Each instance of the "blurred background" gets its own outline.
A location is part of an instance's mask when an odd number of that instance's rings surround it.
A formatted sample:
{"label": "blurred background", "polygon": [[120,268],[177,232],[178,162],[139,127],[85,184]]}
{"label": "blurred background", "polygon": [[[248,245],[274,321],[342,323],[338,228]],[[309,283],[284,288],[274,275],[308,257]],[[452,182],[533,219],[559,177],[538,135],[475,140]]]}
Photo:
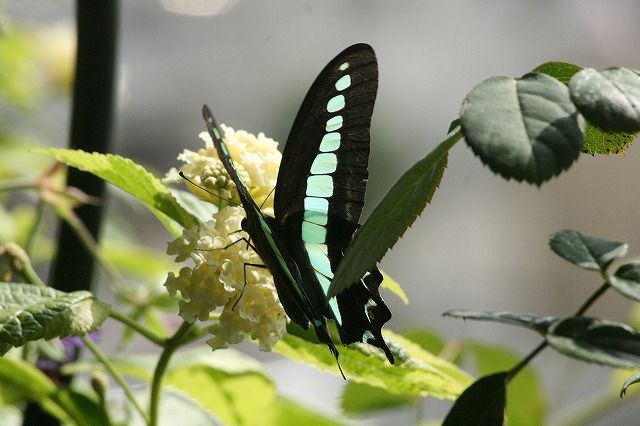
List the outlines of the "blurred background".
{"label": "blurred background", "polygon": [[[370,1],[366,0],[196,1],[122,2],[118,62],[118,87],[114,151],[149,167],[159,176],[178,163],[175,156],[185,148],[195,150],[201,146],[197,136],[204,128],[200,112],[203,102],[210,105],[220,122],[255,133],[261,132],[284,143],[302,98],[319,71],[336,54],[353,43],[367,42],[376,50],[380,70],[379,91],[372,122],[372,144],[366,216],[405,170],[442,141],[451,120],[456,119],[463,97],[479,82],[493,75],[520,76],[544,62],[558,60],[600,69],[612,66],[640,67],[637,43],[640,38],[640,2],[632,1],[515,2],[507,0],[473,1]],[[384,296],[394,315],[388,327],[394,330],[427,326],[451,339],[474,339],[508,346],[524,355],[540,341],[528,330],[442,318],[441,313],[448,309],[504,310],[545,315],[569,315],[601,284],[595,274],[579,270],[550,252],[547,243],[550,233],[569,227],[591,235],[629,242],[631,254],[640,253],[640,147],[634,145],[623,155],[594,157],[583,155],[568,171],[539,188],[505,180],[490,173],[462,142],[450,152],[448,168],[432,204],[381,262],[382,268],[402,285],[411,300],[408,306],[389,293]],[[585,395],[609,386],[609,369],[577,363],[548,350],[533,363],[542,378],[552,412],[559,416]],[[282,393],[323,410],[336,413],[342,380],[270,354],[260,354],[252,344],[242,344],[241,349],[265,360]],[[5,12],[15,25],[35,28],[55,26],[73,40],[74,3],[68,0],[4,1]],[[38,113],[37,125],[24,129],[51,146],[66,146],[68,136],[69,98],[49,104]],[[142,212],[130,212],[131,231],[151,249],[163,251],[171,237]],[[596,304],[591,313],[608,319],[626,321],[632,304],[611,292]],[[632,402],[597,425],[636,423],[640,411],[637,403]],[[400,411],[367,419],[365,424],[409,423],[416,414]],[[428,400],[423,407],[423,418],[441,418],[449,404]]]}

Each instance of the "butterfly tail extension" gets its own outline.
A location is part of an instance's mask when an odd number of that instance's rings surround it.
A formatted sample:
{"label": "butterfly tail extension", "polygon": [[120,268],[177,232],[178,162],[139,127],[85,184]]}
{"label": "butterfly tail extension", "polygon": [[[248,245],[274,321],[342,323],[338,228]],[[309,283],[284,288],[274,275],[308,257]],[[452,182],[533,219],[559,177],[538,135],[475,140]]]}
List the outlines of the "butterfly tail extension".
{"label": "butterfly tail extension", "polygon": [[346,377],[343,371],[339,362],[339,353],[328,332],[326,325],[323,321],[314,318],[311,322],[314,328],[316,336],[318,337],[319,341],[326,344],[334,357],[336,361],[339,370],[344,380],[346,380]]}

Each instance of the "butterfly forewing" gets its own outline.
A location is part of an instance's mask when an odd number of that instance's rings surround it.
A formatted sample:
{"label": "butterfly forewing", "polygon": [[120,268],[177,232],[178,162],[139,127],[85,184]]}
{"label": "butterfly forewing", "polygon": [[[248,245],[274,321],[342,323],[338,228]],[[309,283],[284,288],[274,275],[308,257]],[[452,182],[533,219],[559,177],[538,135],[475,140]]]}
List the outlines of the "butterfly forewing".
{"label": "butterfly forewing", "polygon": [[368,272],[360,281],[338,296],[327,301],[327,292],[334,274],[357,227],[364,201],[368,172],[368,161],[370,146],[369,128],[377,89],[378,70],[375,54],[369,45],[360,44],[349,47],[328,64],[314,82],[304,100],[293,126],[284,151],[276,188],[275,213],[283,238],[292,251],[303,277],[302,283],[314,304],[329,318],[335,319],[343,343],[366,342],[382,348],[392,363],[393,358],[381,335],[381,327],[392,317],[377,290],[383,278],[377,268]]}

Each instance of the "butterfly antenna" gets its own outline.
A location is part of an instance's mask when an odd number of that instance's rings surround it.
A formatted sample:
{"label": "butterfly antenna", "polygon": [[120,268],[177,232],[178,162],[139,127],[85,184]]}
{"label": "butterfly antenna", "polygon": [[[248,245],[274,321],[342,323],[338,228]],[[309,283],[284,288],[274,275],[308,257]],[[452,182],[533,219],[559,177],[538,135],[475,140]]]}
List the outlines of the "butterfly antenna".
{"label": "butterfly antenna", "polygon": [[240,206],[242,205],[231,200],[224,198],[217,194],[198,184],[194,182],[190,179],[181,171],[180,170],[179,174],[182,178],[192,185],[209,194],[223,201],[225,201],[235,206]]}
{"label": "butterfly antenna", "polygon": [[271,190],[267,196],[261,204],[259,208],[261,211],[263,207],[274,192],[275,191],[275,187],[271,189]]}

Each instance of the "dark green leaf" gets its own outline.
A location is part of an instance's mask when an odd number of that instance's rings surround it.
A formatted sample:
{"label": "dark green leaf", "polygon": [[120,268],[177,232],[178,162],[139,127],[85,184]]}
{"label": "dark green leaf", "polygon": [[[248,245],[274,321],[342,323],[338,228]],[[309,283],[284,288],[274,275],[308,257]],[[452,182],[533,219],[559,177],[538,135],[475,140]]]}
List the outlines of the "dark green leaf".
{"label": "dark green leaf", "polygon": [[461,112],[461,123],[465,139],[476,155],[493,171],[508,179],[512,178],[539,185],[566,169],[578,158],[583,142],[583,122],[570,98],[567,87],[555,79],[545,74],[529,74],[519,79],[507,77],[492,77],[474,88],[464,100]]}
{"label": "dark green leaf", "polygon": [[586,317],[571,317],[560,321],[553,326],[546,338],[548,342],[555,350],[568,356],[588,362],[596,363],[618,368],[640,368],[640,334],[626,324]]}
{"label": "dark green leaf", "polygon": [[[522,426],[537,426],[545,423],[545,394],[539,379],[532,367],[526,367],[510,380],[507,389],[507,400],[506,415],[508,424]],[[479,375],[486,375],[501,371],[509,370],[519,363],[522,357],[511,350],[506,348],[479,343],[464,343],[464,351],[473,355]]]}
{"label": "dark green leaf", "polygon": [[640,261],[634,261],[620,266],[610,280],[610,284],[623,295],[633,300],[640,301]]}
{"label": "dark green leaf", "polygon": [[556,61],[555,61],[542,64],[535,68],[532,72],[546,74],[558,80],[567,86],[570,80],[575,74],[583,69],[583,67],[574,64]]}
{"label": "dark green leaf", "polygon": [[622,242],[607,240],[587,235],[574,230],[566,229],[557,232],[551,235],[549,243],[551,249],[562,258],[585,269],[598,271],[605,269],[612,260],[623,256],[627,253],[628,245]]}
{"label": "dark green leaf", "polygon": [[622,154],[634,141],[637,136],[633,133],[624,132],[604,131],[589,123],[587,123],[585,134],[585,141],[583,147],[583,151],[588,154],[594,155],[597,154]]}
{"label": "dark green leaf", "polygon": [[531,329],[541,334],[545,334],[550,326],[558,318],[550,316],[539,316],[528,314],[521,314],[509,312],[474,311],[470,310],[451,310],[444,313],[443,316],[447,316],[464,319],[496,322],[511,325],[520,326]]}
{"label": "dark green leaf", "polygon": [[341,406],[343,411],[347,414],[363,414],[375,411],[399,407],[412,404],[415,400],[415,396],[403,394],[396,394],[389,392],[382,388],[376,387],[366,384],[349,381],[344,387],[341,398]]}
{"label": "dark green leaf", "polygon": [[29,341],[72,335],[84,335],[97,329],[107,317],[109,312],[109,307],[98,301],[93,294],[87,291],[78,291],[70,293],[65,293],[51,288],[19,283],[0,283],[0,354],[4,354],[13,347],[18,347]]}
{"label": "dark green leaf", "polygon": [[440,182],[447,164],[448,151],[461,138],[460,134],[456,133],[437,146],[434,150],[404,173],[374,210],[362,227],[357,232],[355,238],[347,248],[345,255],[337,270],[328,292],[330,297],[337,295],[352,284],[360,279],[364,273],[372,268],[396,242],[430,202]]}
{"label": "dark green leaf", "polygon": [[626,132],[637,132],[640,128],[640,75],[633,71],[623,68],[611,68],[601,72],[591,69],[585,69],[576,74],[569,83],[569,88],[572,100],[583,115],[592,123],[601,129]]}
{"label": "dark green leaf", "polygon": [[460,127],[460,119],[458,118],[451,122],[447,131],[447,134],[451,134],[452,132],[457,131]]}
{"label": "dark green leaf", "polygon": [[509,373],[503,372],[480,378],[464,391],[456,401],[443,422],[442,426],[499,426],[503,424],[504,420],[504,413],[506,402],[506,380]]}
{"label": "dark green leaf", "polygon": [[638,372],[629,377],[623,384],[620,393],[620,397],[622,398],[626,392],[629,387],[630,386],[639,382],[640,382],[640,372]]}

